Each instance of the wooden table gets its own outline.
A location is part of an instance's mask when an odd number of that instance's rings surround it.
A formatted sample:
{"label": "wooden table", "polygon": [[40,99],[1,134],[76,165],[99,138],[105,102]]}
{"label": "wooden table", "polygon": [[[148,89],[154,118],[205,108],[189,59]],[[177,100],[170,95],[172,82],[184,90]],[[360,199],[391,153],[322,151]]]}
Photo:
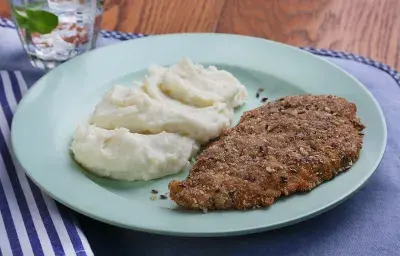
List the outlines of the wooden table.
{"label": "wooden table", "polygon": [[[297,46],[309,46],[354,52],[386,63],[396,68],[400,68],[399,58],[400,54],[400,0],[106,0],[102,25],[104,29],[157,34],[162,33],[185,32],[210,32],[233,33],[256,36],[278,41]],[[9,11],[5,0],[0,0],[0,16],[9,16]]]}

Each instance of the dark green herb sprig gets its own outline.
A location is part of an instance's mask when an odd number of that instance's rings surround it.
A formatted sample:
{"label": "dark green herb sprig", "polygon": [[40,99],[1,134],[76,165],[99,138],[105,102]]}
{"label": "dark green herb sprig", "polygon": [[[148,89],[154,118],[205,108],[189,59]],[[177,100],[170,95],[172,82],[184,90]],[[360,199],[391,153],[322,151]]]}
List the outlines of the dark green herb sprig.
{"label": "dark green herb sprig", "polygon": [[43,10],[38,9],[47,1],[42,1],[40,2],[35,2],[27,4],[23,7],[19,6],[13,6],[12,11],[13,15],[19,27],[25,29],[29,32],[36,32],[40,34],[45,34],[49,33],[54,30],[57,26],[59,21],[58,22],[58,17],[54,14],[50,12]]}

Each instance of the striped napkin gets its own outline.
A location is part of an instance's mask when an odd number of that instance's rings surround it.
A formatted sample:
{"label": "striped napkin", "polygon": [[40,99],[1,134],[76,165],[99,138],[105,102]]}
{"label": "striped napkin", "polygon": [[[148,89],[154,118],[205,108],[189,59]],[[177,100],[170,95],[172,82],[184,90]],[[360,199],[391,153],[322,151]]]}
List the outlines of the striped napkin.
{"label": "striped napkin", "polygon": [[10,130],[13,114],[18,103],[29,88],[21,71],[2,71],[0,73],[0,127],[1,131],[0,136],[0,241],[1,255],[79,255],[93,255],[87,240],[75,221],[73,216],[69,210],[57,203],[41,191],[26,175],[14,157],[10,137]]}
{"label": "striped napkin", "polygon": [[[0,243],[0,256],[18,255],[51,256],[94,255],[74,216],[70,210],[55,201],[41,191],[26,175],[14,157],[10,137],[10,131],[13,115],[18,103],[33,83],[42,76],[43,72],[31,66],[27,57],[21,46],[14,24],[10,20],[0,18],[0,117]],[[144,35],[102,31],[98,42],[98,46],[114,43],[120,40],[133,39]]]}

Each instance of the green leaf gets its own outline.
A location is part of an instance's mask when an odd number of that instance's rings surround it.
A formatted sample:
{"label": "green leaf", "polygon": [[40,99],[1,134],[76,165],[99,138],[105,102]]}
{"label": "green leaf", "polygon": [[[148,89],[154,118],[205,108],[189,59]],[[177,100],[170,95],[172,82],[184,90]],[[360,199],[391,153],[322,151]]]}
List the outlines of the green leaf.
{"label": "green leaf", "polygon": [[13,8],[12,9],[12,13],[16,21],[18,26],[21,28],[26,28],[28,27],[27,22],[27,18],[25,16],[21,15],[21,12],[25,10],[22,7],[16,6]]}
{"label": "green leaf", "polygon": [[25,8],[21,6],[15,6],[12,8],[16,11],[23,13],[25,13]]}
{"label": "green leaf", "polygon": [[42,10],[31,10],[27,9],[26,11],[27,15],[27,19],[28,27],[31,32],[37,32],[41,34],[45,34],[49,33],[57,27],[58,23],[58,17],[52,13]]}
{"label": "green leaf", "polygon": [[35,10],[33,9],[38,9],[44,5],[47,1],[46,0],[44,1],[36,2],[32,2],[25,5],[26,8],[28,9]]}

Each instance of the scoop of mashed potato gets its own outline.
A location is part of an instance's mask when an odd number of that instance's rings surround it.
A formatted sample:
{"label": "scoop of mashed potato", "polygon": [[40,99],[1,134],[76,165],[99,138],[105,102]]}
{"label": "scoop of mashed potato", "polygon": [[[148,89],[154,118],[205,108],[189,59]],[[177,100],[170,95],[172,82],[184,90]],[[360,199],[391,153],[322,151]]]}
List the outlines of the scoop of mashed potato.
{"label": "scoop of mashed potato", "polygon": [[212,66],[205,68],[201,65],[193,64],[188,58],[184,58],[177,64],[168,68],[157,66],[150,67],[148,75],[135,89],[116,85],[108,91],[97,105],[89,120],[89,124],[81,125],[76,129],[71,147],[75,160],[92,173],[110,178],[130,181],[155,179],[179,172],[188,164],[188,159],[198,151],[198,144],[204,144],[217,137],[231,125],[234,115],[234,108],[243,104],[247,96],[246,88],[230,73]]}
{"label": "scoop of mashed potato", "polygon": [[153,135],[145,135],[134,133],[130,133],[128,129],[123,128],[119,128],[112,130],[107,130],[91,125],[81,125],[77,127],[71,149],[77,162],[95,174],[115,179],[132,181],[137,180],[143,180],[145,181],[177,173],[183,169],[188,163],[188,159],[197,152],[198,147],[194,140],[176,134],[163,132]]}
{"label": "scoop of mashed potato", "polygon": [[222,131],[230,126],[234,115],[233,111],[224,103],[217,103],[209,107],[199,108],[181,103],[166,96],[159,96],[165,98],[153,98],[142,90],[137,88],[130,88],[116,85],[103,98],[101,102],[97,105],[93,114],[90,119],[90,123],[99,127],[107,129],[114,129],[118,127],[123,127],[128,129],[132,132],[147,134],[156,134],[164,131],[172,133],[177,133],[194,139],[200,143],[205,143],[214,138],[218,137]]}
{"label": "scoop of mashed potato", "polygon": [[246,88],[230,73],[224,70],[219,70],[214,66],[210,66],[206,68],[198,64],[194,64],[189,58],[183,58],[180,62],[168,68],[157,66],[149,67],[149,73],[146,77],[143,82],[146,87],[154,87],[158,86],[161,91],[172,98],[186,104],[202,108],[212,106],[217,103],[225,103],[231,108],[237,107],[243,104],[247,96]]}

